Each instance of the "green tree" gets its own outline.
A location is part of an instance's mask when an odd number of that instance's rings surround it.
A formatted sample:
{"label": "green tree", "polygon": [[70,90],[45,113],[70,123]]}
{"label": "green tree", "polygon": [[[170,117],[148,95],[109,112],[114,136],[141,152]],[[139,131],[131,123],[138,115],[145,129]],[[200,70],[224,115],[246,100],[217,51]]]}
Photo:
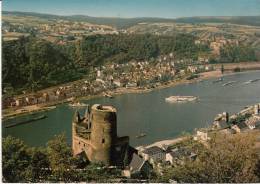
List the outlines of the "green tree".
{"label": "green tree", "polygon": [[68,145],[66,141],[65,135],[63,132],[63,134],[55,136],[54,138],[47,143],[47,152],[48,158],[52,172],[52,176],[54,177],[50,178],[55,181],[64,181],[66,182],[71,181],[72,177],[72,172],[71,172],[73,160],[72,159],[72,154],[71,149]]}
{"label": "green tree", "polygon": [[256,61],[257,59],[256,55],[255,50],[252,46],[243,44],[236,45],[230,44],[228,44],[226,45],[220,49],[220,61],[223,62],[243,62],[252,61]]}
{"label": "green tree", "polygon": [[47,155],[46,150],[45,148],[39,148],[31,147],[33,148],[29,148],[30,158],[30,164],[26,170],[26,180],[31,182],[35,182],[46,181],[51,173],[49,169],[50,167]]}
{"label": "green tree", "polygon": [[30,163],[30,156],[26,145],[21,141],[20,140],[10,136],[7,136],[9,137],[4,138],[2,144],[2,162],[3,176],[5,181],[10,182],[25,182],[26,180],[26,169],[29,165]]}

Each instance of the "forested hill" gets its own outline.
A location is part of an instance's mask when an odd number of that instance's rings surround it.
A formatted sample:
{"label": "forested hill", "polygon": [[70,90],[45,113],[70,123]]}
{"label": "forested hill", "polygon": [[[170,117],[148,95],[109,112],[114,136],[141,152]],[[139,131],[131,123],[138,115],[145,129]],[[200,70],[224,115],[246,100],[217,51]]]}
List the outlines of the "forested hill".
{"label": "forested hill", "polygon": [[209,52],[209,48],[206,46],[199,46],[194,44],[195,37],[187,34],[178,34],[175,36],[159,36],[143,34],[145,35],[130,35],[122,34],[118,35],[95,35],[83,38],[82,40],[64,45],[56,45],[45,40],[40,40],[34,37],[21,38],[17,40],[3,42],[3,53],[2,63],[3,79],[3,87],[11,87],[15,89],[39,89],[56,84],[74,80],[80,78],[81,74],[90,66],[99,66],[107,62],[116,63],[126,63],[132,60],[148,60],[149,58],[156,57],[162,54],[166,54],[173,52],[176,58],[190,58],[197,59],[199,52]]}
{"label": "forested hill", "polygon": [[[3,88],[7,87],[12,88],[16,91],[27,90],[36,90],[78,79],[87,72],[88,68],[94,66],[100,66],[107,63],[126,63],[133,60],[138,61],[150,60],[151,58],[155,58],[161,55],[172,53],[177,60],[184,59],[188,59],[197,60],[199,55],[210,54],[209,44],[195,44],[196,37],[189,34],[177,34],[174,36],[159,36],[147,34],[120,34],[118,35],[94,35],[86,37],[78,41],[69,43],[64,45],[57,45],[33,36],[23,37],[17,40],[5,41],[2,47],[3,52],[2,63],[2,76]],[[229,62],[252,61],[256,60],[253,48],[244,45],[238,46],[230,46],[221,49],[220,62]]]}
{"label": "forested hill", "polygon": [[245,25],[260,26],[260,16],[238,16],[230,17],[232,16],[220,17],[187,17],[174,19],[160,18],[149,17],[129,18],[107,17],[94,17],[83,15],[60,16],[58,15],[45,14],[29,12],[13,12],[3,11],[3,15],[29,16],[32,16],[47,19],[61,19],[73,21],[77,21],[90,22],[88,23],[107,25],[115,27],[119,29],[126,28],[133,26],[139,23],[153,23],[166,22],[189,23],[228,23]]}

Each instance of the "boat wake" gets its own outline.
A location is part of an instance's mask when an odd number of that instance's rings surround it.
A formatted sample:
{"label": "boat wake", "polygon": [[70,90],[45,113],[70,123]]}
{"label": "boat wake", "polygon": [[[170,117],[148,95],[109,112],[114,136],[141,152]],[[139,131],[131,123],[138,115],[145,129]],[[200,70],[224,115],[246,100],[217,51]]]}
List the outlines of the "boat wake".
{"label": "boat wake", "polygon": [[228,86],[233,84],[237,82],[238,81],[230,81],[228,82],[223,84],[222,86]]}
{"label": "boat wake", "polygon": [[250,80],[243,83],[244,84],[248,84],[260,81],[260,79],[252,79],[254,80]]}

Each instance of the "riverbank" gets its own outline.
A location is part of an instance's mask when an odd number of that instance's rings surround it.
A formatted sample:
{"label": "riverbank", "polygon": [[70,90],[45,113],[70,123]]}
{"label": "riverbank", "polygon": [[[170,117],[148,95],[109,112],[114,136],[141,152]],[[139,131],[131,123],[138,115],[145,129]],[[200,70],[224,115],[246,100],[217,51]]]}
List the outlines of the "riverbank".
{"label": "riverbank", "polygon": [[[234,73],[232,70],[228,70],[228,72],[223,75],[222,74],[220,70],[214,70],[216,71],[212,71],[201,73],[200,72],[199,77],[191,80],[183,79],[178,79],[164,83],[160,83],[160,85],[156,86],[153,88],[125,88],[121,87],[114,90],[107,91],[105,92],[109,94],[112,96],[122,95],[123,94],[146,93],[150,92],[154,90],[162,89],[176,86],[182,84],[187,84],[197,82],[203,80],[214,78],[217,78]],[[44,111],[49,110],[49,107],[64,103],[66,103],[71,102],[67,99],[65,100],[55,102],[36,105],[22,107],[18,107],[6,109],[3,110],[2,118],[4,120],[22,115],[30,114]],[[88,100],[90,99],[103,97],[104,95],[105,94],[101,93],[97,95],[92,95],[76,98],[79,100]],[[256,63],[258,64],[250,65],[245,65],[248,66],[244,69],[246,70],[251,70],[257,66],[260,66],[260,62]],[[229,69],[231,65],[234,68],[243,64],[239,63],[237,64],[229,64]]]}
{"label": "riverbank", "polygon": [[56,108],[56,106],[47,106],[34,105],[30,106],[26,106],[22,108],[21,108],[11,111],[7,114],[3,114],[2,117],[3,120],[7,120],[22,116],[31,115],[35,114],[36,113],[48,111]]}
{"label": "riverbank", "polygon": [[159,141],[153,143],[148,145],[144,145],[135,147],[135,149],[139,150],[142,149],[146,149],[150,147],[156,146],[161,148],[165,146],[169,146],[175,144],[176,144],[185,140],[189,138],[189,136],[185,136],[183,137],[179,137],[171,139],[170,139]]}
{"label": "riverbank", "polygon": [[[206,72],[200,73],[198,78],[193,79],[189,80],[185,79],[179,79],[170,81],[164,84],[163,83],[160,85],[153,88],[137,88],[139,87],[131,88],[124,88],[126,87],[118,88],[117,89],[110,91],[106,91],[112,96],[114,96],[126,94],[130,94],[147,93],[151,92],[155,90],[167,88],[172,87],[183,84],[187,84],[197,82],[203,80],[214,78],[216,78],[224,76],[224,75],[222,75],[221,71],[208,71],[210,72]],[[100,97],[104,97],[103,96],[102,94],[99,95],[83,97],[78,98],[78,99],[83,100],[87,100]],[[227,73],[226,76],[227,75],[231,73]]]}

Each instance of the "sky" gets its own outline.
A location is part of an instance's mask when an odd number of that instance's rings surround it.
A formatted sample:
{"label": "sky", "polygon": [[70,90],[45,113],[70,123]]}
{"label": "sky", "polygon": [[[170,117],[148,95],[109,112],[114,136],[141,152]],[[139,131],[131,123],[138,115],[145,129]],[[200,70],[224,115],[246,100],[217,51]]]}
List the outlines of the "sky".
{"label": "sky", "polygon": [[5,11],[20,11],[31,12],[46,13],[60,15],[86,15],[100,17],[155,17],[173,18],[197,16],[247,16],[260,15],[260,0],[3,0],[3,4],[2,9]]}

